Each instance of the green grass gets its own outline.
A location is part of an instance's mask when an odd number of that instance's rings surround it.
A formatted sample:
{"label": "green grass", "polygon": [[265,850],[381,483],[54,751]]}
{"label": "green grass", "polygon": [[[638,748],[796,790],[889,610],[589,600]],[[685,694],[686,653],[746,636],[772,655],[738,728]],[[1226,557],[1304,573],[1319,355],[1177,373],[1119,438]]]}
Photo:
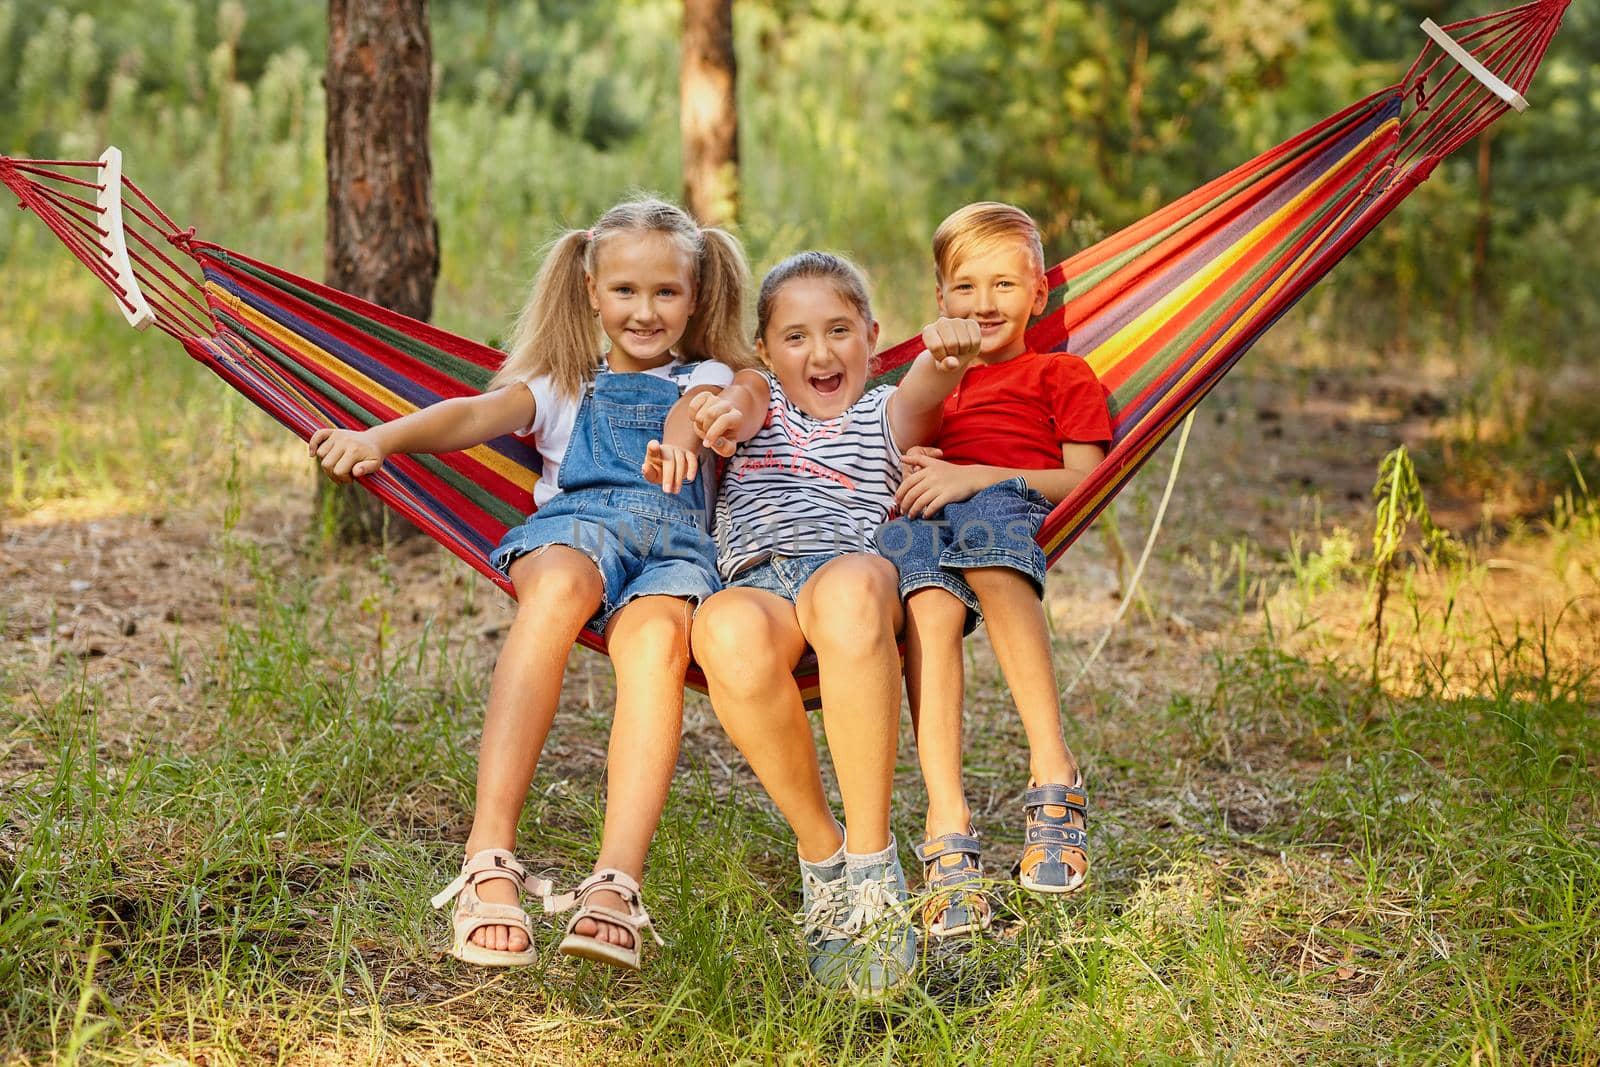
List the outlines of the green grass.
{"label": "green grass", "polygon": [[[351,620],[374,595],[402,598],[409,574],[370,564],[320,579],[233,533],[216,550],[238,568],[214,652],[165,665],[197,694],[180,744],[162,729],[132,729],[111,681],[94,682],[70,656],[41,678],[7,668],[0,858],[0,1045],[24,1061],[355,1061],[716,1062],[1596,1062],[1600,952],[1599,724],[1592,678],[1567,669],[1540,670],[1532,648],[1499,648],[1500,679],[1468,699],[1375,692],[1360,672],[1255,642],[1215,655],[1208,683],[1160,699],[1088,718],[1073,729],[1096,801],[1093,891],[1059,905],[1001,889],[1008,935],[927,961],[918,991],[883,1009],[858,1006],[807,984],[789,916],[798,904],[790,837],[713,731],[690,731],[684,767],[653,852],[646,893],[670,943],[634,978],[559,958],[547,929],[539,966],[497,976],[442,957],[447,922],[425,899],[453,873],[467,822],[486,657],[461,585],[436,626],[393,625],[383,650]],[[601,823],[594,749],[605,734],[606,683],[584,700],[585,652],[522,823],[523,856],[573,881],[591,861]],[[979,653],[970,739],[976,781],[992,779],[1001,801],[977,806],[997,858],[1012,854],[1024,768],[1015,723],[989,687],[993,661]],[[911,834],[921,797],[911,767],[902,766],[895,825]]]}

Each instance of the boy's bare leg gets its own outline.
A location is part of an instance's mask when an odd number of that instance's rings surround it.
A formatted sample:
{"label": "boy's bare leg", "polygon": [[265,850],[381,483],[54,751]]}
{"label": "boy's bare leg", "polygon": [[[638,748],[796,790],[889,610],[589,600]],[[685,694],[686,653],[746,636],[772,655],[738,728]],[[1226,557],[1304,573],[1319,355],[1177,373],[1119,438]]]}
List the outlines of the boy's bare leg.
{"label": "boy's bare leg", "polygon": [[[688,664],[691,605],[681,598],[666,596],[643,596],[626,604],[612,618],[606,634],[616,678],[616,703],[607,756],[607,794],[603,834],[595,869],[616,868],[642,883],[644,861],[668,796],[678,756],[682,722],[684,674]],[[573,932],[625,947],[633,947],[633,932],[616,924],[585,918],[574,925]],[[589,904],[627,914],[628,902],[616,892],[598,891],[587,900]]]}
{"label": "boy's bare leg", "polygon": [[966,570],[965,576],[979,599],[997,660],[1017,706],[1029,744],[1031,777],[1034,783],[1075,784],[1078,772],[1077,763],[1065,742],[1048,629],[1042,603],[1027,577],[1003,566]]}
{"label": "boy's bare leg", "polygon": [[802,630],[817,654],[824,727],[841,794],[848,833],[847,851],[857,854],[877,853],[890,845],[889,810],[898,737],[901,668],[895,641],[902,619],[895,568],[887,559],[864,552],[840,557],[821,568],[801,590],[796,606]]}
{"label": "boy's bare leg", "polygon": [[[596,565],[581,552],[564,546],[551,546],[536,555],[522,557],[511,566],[510,575],[518,594],[518,611],[496,662],[480,745],[474,818],[466,845],[467,857],[490,847],[514,850],[517,824],[558,703],[566,659],[584,623],[596,612],[603,596],[603,583]],[[522,952],[529,944],[522,929],[497,925],[481,927],[471,935],[472,942],[490,950]],[[517,890],[508,880],[488,878],[474,887],[480,898],[489,903],[517,904]]]}
{"label": "boy's bare leg", "polygon": [[784,598],[762,590],[732,587],[714,595],[696,613],[692,630],[693,655],[704,671],[714,711],[731,740],[737,746],[796,835],[800,857],[817,863],[834,854],[842,842],[824,790],[810,723],[792,673],[807,645],[793,606]]}
{"label": "boy's bare leg", "polygon": [[971,823],[970,811],[964,795],[962,772],[962,723],[964,688],[963,633],[968,608],[959,598],[940,587],[919,589],[906,599],[906,679],[914,734],[928,798],[925,832],[928,840],[946,833],[967,833]]}

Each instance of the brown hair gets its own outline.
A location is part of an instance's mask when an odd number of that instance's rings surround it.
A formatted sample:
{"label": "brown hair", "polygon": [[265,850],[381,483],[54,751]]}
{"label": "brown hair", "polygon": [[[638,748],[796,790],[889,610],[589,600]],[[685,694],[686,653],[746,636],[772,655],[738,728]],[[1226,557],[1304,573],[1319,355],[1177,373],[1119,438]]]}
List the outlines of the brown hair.
{"label": "brown hair", "polygon": [[969,204],[953,212],[940,223],[933,236],[932,248],[939,285],[964,260],[997,242],[1009,239],[1022,241],[1028,246],[1040,276],[1045,272],[1044,254],[1039,230],[1031,215],[1019,208],[1005,203],[985,201]]}
{"label": "brown hair", "polygon": [[763,338],[777,294],[790,281],[806,278],[819,278],[830,282],[842,298],[852,305],[868,325],[873,321],[867,280],[860,268],[845,258],[823,251],[810,250],[794,254],[781,261],[768,271],[761,284],[757,301],[757,339]]}
{"label": "brown hair", "polygon": [[602,240],[629,233],[660,232],[673,236],[695,264],[695,309],[675,350],[684,361],[716,359],[737,369],[754,365],[754,358],[743,330],[743,310],[750,273],[740,243],[723,229],[701,227],[682,209],[659,198],[643,197],[622,202],[604,213],[589,230],[567,230],[546,247],[544,259],[514,327],[507,357],[489,385],[490,389],[536,376],[548,376],[562,394],[577,396],[599,368],[601,335],[589,306],[586,281],[596,271],[596,251]]}

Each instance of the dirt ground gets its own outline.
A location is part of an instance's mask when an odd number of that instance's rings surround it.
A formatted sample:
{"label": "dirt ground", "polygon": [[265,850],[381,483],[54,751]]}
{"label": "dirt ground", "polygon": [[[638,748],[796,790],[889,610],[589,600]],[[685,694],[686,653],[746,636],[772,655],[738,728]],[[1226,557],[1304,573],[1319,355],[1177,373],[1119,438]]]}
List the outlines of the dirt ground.
{"label": "dirt ground", "polygon": [[[186,712],[205,702],[202,665],[221,650],[226,619],[249,619],[255,594],[244,558],[258,554],[271,568],[314,577],[316,600],[376,647],[381,626],[390,645],[405,648],[426,627],[448,620],[463,634],[454,651],[486,679],[513,604],[481,578],[429,541],[403,542],[381,562],[367,549],[319,550],[313,531],[311,467],[287,439],[274,463],[301,476],[267,479],[242,491],[238,523],[225,532],[221,500],[172,514],[74,516],[68,507],[48,508],[5,519],[0,531],[0,668],[21,705],[46,706],[82,679],[98,695],[103,742],[114,747],[159,737],[186,749],[202,746],[215,725]],[[1379,458],[1397,443],[1427,448],[1448,408],[1443,384],[1420,377],[1312,370],[1280,362],[1242,367],[1201,405],[1165,524],[1136,602],[1069,703],[1078,714],[1093,714],[1089,693],[1110,689],[1128,701],[1164,700],[1204,679],[1209,651],[1261,623],[1259,609],[1282,580],[1293,535],[1314,546],[1318,534],[1343,527],[1362,545],[1370,536],[1371,488]],[[1121,605],[1121,586],[1141,548],[1172,460],[1174,437],[1119,500],[1114,524],[1104,518],[1052,571],[1047,602],[1069,673],[1105,631]],[[1559,611],[1563,577],[1533,581],[1545,565],[1535,550],[1502,545],[1489,551],[1488,579],[1505,595],[1552,599],[1526,615]],[[686,748],[730,768],[741,764],[701,700],[688,711]],[[1482,527],[1486,503],[1426,485],[1435,517],[1463,535]],[[593,704],[606,672],[600,656],[578,649],[570,666],[567,699]],[[1352,592],[1328,632],[1348,641],[1360,635],[1361,596]],[[2,763],[6,778],[26,771],[31,760],[12,750]],[[987,644],[980,630],[968,654],[983,663]],[[1577,606],[1581,620],[1594,621],[1593,599]]]}

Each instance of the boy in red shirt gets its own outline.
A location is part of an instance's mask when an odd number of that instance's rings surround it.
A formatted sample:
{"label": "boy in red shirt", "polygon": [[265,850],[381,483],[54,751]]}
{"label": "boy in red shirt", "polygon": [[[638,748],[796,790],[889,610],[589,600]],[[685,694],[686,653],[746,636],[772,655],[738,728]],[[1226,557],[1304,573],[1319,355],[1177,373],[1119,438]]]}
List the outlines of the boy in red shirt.
{"label": "boy in red shirt", "polygon": [[961,723],[964,683],[961,641],[982,617],[1022,720],[1030,748],[1031,781],[1024,797],[1027,824],[1019,878],[1026,889],[1061,894],[1081,888],[1087,875],[1086,802],[1081,774],[1063,736],[1062,719],[1042,599],[1047,561],[1035,538],[1049,511],[1098,466],[1112,437],[1105,390],[1085,361],[1066,353],[1032,353],[1024,337],[1030,319],[1044,311],[1048,295],[1040,236],[1031,216],[1010,205],[988,202],[964,206],[943,221],[932,238],[940,312],[979,322],[981,353],[947,401],[937,447],[908,451],[897,503],[903,517],[879,528],[877,548],[897,565],[906,611],[906,674],[919,756],[929,796],[925,842],[918,847],[931,895],[923,917],[932,937],[987,929],[993,912],[982,890],[979,845],[961,782]]}

